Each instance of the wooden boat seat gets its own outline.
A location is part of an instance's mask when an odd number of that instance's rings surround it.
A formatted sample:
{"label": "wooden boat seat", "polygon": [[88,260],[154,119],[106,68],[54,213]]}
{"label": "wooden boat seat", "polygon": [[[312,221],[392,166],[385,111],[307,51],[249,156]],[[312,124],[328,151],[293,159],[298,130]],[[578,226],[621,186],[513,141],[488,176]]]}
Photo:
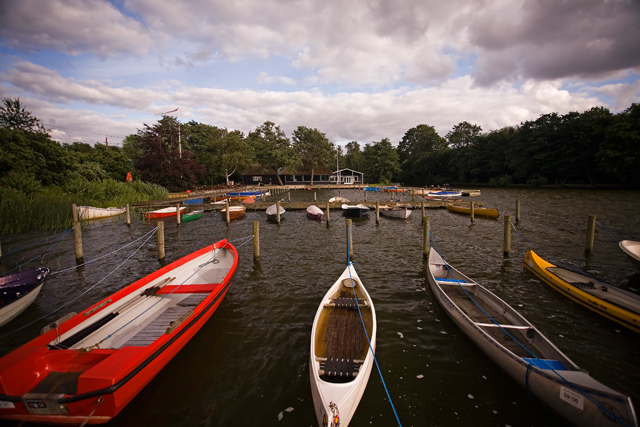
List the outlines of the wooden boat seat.
{"label": "wooden boat seat", "polygon": [[326,358],[322,358],[320,361],[320,367],[319,374],[321,377],[325,377],[333,379],[339,378],[350,379],[354,378],[358,375],[360,366],[363,362],[362,360],[352,359]]}
{"label": "wooden boat seat", "polygon": [[556,360],[545,359],[531,358],[523,358],[523,360],[541,369],[550,369],[558,371],[563,370],[568,370],[560,361]]}
{"label": "wooden boat seat", "polygon": [[457,280],[457,279],[440,278],[436,278],[436,282],[439,284],[444,285],[456,285],[468,287],[472,287],[476,285],[475,283],[471,283]]}
{"label": "wooden boat seat", "polygon": [[367,306],[367,302],[362,299],[358,299],[356,305],[356,300],[351,297],[336,297],[338,298],[333,298],[331,303],[325,304],[325,307],[333,307],[351,309],[357,310],[358,306]]}
{"label": "wooden boat seat", "polygon": [[344,287],[351,288],[359,284],[357,280],[349,278],[345,278],[344,280],[343,278],[342,284]]}

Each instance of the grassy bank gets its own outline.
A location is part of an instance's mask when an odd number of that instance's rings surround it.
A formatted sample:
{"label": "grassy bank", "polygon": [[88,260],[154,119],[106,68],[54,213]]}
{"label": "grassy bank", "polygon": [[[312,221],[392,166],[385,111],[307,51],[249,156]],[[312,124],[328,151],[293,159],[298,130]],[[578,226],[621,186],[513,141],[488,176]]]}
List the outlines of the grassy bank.
{"label": "grassy bank", "polygon": [[52,187],[40,188],[35,193],[27,194],[14,188],[0,188],[0,234],[14,234],[37,230],[58,230],[71,227],[73,222],[71,204],[101,207],[108,207],[112,206],[121,207],[129,203],[165,198],[169,195],[166,189],[156,185],[140,182],[117,182],[112,180],[90,181],[78,179],[69,182],[63,187]]}

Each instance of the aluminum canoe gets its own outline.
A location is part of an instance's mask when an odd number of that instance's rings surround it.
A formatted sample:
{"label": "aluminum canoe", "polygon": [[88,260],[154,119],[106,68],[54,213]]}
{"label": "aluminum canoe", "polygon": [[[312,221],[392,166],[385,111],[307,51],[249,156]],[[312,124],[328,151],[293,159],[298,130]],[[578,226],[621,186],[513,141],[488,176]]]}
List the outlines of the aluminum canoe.
{"label": "aluminum canoe", "polygon": [[590,376],[563,353],[523,316],[497,296],[444,261],[433,247],[430,251],[428,278],[430,286],[438,301],[449,316],[472,341],[491,359],[530,393],[573,424],[583,426],[638,426],[636,415],[630,397],[606,386]]}

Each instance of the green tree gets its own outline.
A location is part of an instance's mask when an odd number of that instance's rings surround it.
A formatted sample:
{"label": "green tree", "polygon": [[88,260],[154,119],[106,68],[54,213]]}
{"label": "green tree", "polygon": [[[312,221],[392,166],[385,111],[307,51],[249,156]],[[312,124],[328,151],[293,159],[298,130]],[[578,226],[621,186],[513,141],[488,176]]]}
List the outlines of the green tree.
{"label": "green tree", "polygon": [[434,180],[439,174],[442,175],[447,169],[447,164],[443,164],[443,155],[448,149],[447,142],[444,138],[440,137],[432,126],[421,124],[407,131],[398,146],[398,151],[400,166],[403,172],[404,183],[418,185],[422,185]]}
{"label": "green tree", "polygon": [[19,98],[13,99],[7,98],[3,98],[4,107],[0,107],[0,127],[29,132],[36,132],[47,133],[44,127],[37,118],[22,105]]}
{"label": "green tree", "polygon": [[479,125],[473,125],[466,121],[463,121],[453,127],[453,129],[446,134],[444,138],[448,141],[450,148],[458,148],[465,147],[474,143],[477,137],[481,133],[482,129]]}
{"label": "green tree", "polygon": [[344,161],[345,167],[354,170],[362,172],[365,167],[364,156],[362,151],[357,141],[352,141],[346,144],[346,152]]}
{"label": "green tree", "polygon": [[293,132],[292,145],[297,152],[302,162],[310,165],[311,169],[311,179],[310,184],[313,185],[313,179],[315,168],[321,165],[328,166],[333,158],[335,153],[335,149],[332,143],[328,139],[325,134],[315,129],[311,129],[303,126],[300,126]]}
{"label": "green tree", "polygon": [[251,147],[245,140],[242,132],[235,130],[231,131],[214,126],[190,122],[186,128],[186,138],[195,156],[206,167],[206,175],[209,181],[216,179],[225,181],[229,186],[229,178],[233,175],[238,173],[250,165],[253,159],[253,153]]}
{"label": "green tree", "polygon": [[368,178],[374,182],[378,182],[386,184],[390,183],[394,177],[398,175],[401,171],[398,154],[387,137],[378,142],[374,142],[373,145],[366,144],[364,150],[363,155],[365,162],[365,173]]}
{"label": "green tree", "polygon": [[275,170],[279,185],[284,185],[279,175],[279,169],[284,168],[294,169],[302,164],[300,158],[292,147],[290,141],[282,130],[272,122],[268,121],[248,134],[247,141],[254,150],[256,160],[264,170]]}
{"label": "green tree", "polygon": [[138,131],[139,142],[142,153],[137,162],[136,166],[142,180],[163,186],[171,191],[182,191],[186,188],[191,188],[195,186],[199,179],[205,172],[205,168],[192,154],[189,150],[181,150],[179,144],[178,122],[174,117],[165,116],[153,126],[144,125],[144,129]]}
{"label": "green tree", "polygon": [[631,188],[640,188],[640,142],[640,104],[634,102],[628,109],[616,115],[610,126],[606,130],[605,138],[596,155],[599,169],[608,182]]}

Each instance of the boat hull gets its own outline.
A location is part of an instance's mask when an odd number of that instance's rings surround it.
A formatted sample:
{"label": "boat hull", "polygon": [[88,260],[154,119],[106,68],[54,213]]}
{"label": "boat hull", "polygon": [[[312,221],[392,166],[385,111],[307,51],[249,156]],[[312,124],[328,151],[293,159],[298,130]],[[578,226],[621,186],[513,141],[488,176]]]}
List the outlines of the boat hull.
{"label": "boat hull", "polygon": [[391,218],[399,218],[404,219],[409,218],[409,217],[413,211],[407,208],[392,208],[390,209],[380,209],[379,212],[382,215]]}
{"label": "boat hull", "polygon": [[620,247],[627,255],[629,259],[633,265],[636,269],[636,270],[640,272],[640,242],[627,240],[624,240],[619,242]]}
{"label": "boat hull", "polygon": [[78,218],[81,220],[87,220],[94,219],[103,218],[120,215],[126,212],[126,208],[100,208],[88,206],[78,206],[77,209]]}
{"label": "boat hull", "polygon": [[[376,345],[377,322],[374,307],[370,297],[351,263],[324,296],[317,310],[312,327],[311,338],[309,371],[312,394],[318,425],[322,427],[333,425],[347,427],[355,412],[367,385],[373,364]],[[360,340],[354,340],[359,343],[349,354],[344,348],[335,347],[333,336],[338,327],[338,319],[360,326]],[[333,356],[344,358],[360,364],[355,377],[346,373],[342,376],[335,372],[333,376],[326,376],[325,370],[332,370],[328,365],[322,367],[323,360]],[[354,303],[348,308],[341,307],[335,298],[342,294]],[[358,300],[358,311],[355,306],[354,287]],[[361,319],[364,319],[367,334],[363,336],[364,331]]]}
{"label": "boat hull", "polygon": [[189,341],[214,313],[226,294],[237,265],[237,252],[231,244],[224,240],[193,253],[135,282],[60,324],[0,359],[0,418],[40,423],[67,424],[97,424],[107,422],[118,414],[167,364]]}
{"label": "boat hull", "polygon": [[[586,426],[611,426],[622,425],[638,426],[635,411],[630,398],[598,382],[581,369],[548,340],[545,336],[521,315],[497,296],[445,263],[433,248],[429,260],[429,284],[439,303],[456,325],[491,359],[531,394],[575,425]],[[599,405],[611,411],[619,420],[612,419],[602,412]],[[458,296],[450,290],[455,285]],[[499,322],[491,323],[498,318]]]}
{"label": "boat hull", "polygon": [[[170,207],[148,212],[145,212],[145,217],[148,219],[158,219],[172,217],[177,216],[178,210],[173,207]],[[186,207],[180,207],[179,210],[181,214],[185,211]]]}
{"label": "boat hull", "polygon": [[181,218],[182,222],[188,222],[196,220],[202,218],[204,215],[204,211],[192,211],[194,212],[186,213],[182,214]]}
{"label": "boat hull", "polygon": [[25,310],[33,303],[40,292],[44,282],[50,272],[49,268],[43,267],[0,277],[0,303],[2,308],[0,308],[0,326],[4,325],[15,318]]}
{"label": "boat hull", "polygon": [[[474,207],[474,216],[479,216],[493,218],[498,218],[499,214],[497,209],[484,208],[480,208]],[[470,215],[471,214],[471,210],[470,206],[464,206],[451,204],[447,204],[446,208],[448,211],[458,213]]]}
{"label": "boat hull", "polygon": [[[604,284],[593,279],[557,267],[541,258],[534,251],[528,251],[523,258],[523,266],[543,282],[563,295],[583,306],[636,332],[640,332],[640,296],[613,286]],[[553,273],[552,270],[572,277],[572,283],[562,279],[559,275]],[[583,289],[572,284],[582,285]]]}
{"label": "boat hull", "polygon": [[344,217],[358,218],[363,217],[367,215],[370,209],[364,205],[360,204],[356,205],[349,205],[343,204],[342,206],[343,212]]}
{"label": "boat hull", "polygon": [[275,204],[270,206],[266,209],[267,221],[274,222],[276,222],[281,221],[284,217],[284,213],[287,211],[282,207],[280,206],[278,210],[278,205]]}
{"label": "boat hull", "polygon": [[306,211],[307,217],[314,220],[321,221],[324,215],[324,213],[321,209],[314,205],[312,205],[308,207]]}
{"label": "boat hull", "polygon": [[[229,218],[232,219],[238,219],[244,217],[244,216],[246,212],[246,208],[243,206],[230,206],[229,209]],[[226,209],[222,209],[221,212],[223,218],[226,218]]]}

